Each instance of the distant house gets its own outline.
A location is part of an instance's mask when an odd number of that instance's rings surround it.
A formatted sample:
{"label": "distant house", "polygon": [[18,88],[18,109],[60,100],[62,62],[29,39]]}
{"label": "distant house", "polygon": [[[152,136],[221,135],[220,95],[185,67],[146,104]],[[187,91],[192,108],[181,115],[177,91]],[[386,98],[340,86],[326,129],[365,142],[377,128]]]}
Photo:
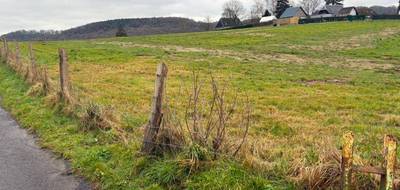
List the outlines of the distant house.
{"label": "distant house", "polygon": [[313,15],[320,15],[324,17],[328,17],[329,16],[333,17],[338,15],[341,9],[343,9],[343,5],[326,5],[326,6],[316,13]]}
{"label": "distant house", "polygon": [[[319,18],[338,17],[355,16],[359,15],[356,7],[343,7],[343,5],[326,5],[325,7],[318,11],[314,13],[311,17],[312,18]],[[364,11],[368,12],[365,14],[373,14],[374,11],[371,9],[366,8],[369,9]]]}
{"label": "distant house", "polygon": [[267,9],[260,21],[260,23],[264,24],[271,23],[271,25],[273,21],[277,19],[276,17],[271,14]]}
{"label": "distant house", "polygon": [[283,19],[296,17],[301,18],[301,17],[305,17],[309,16],[307,14],[302,7],[290,7],[286,9],[280,17],[280,19]]}
{"label": "distant house", "polygon": [[377,14],[373,9],[366,7],[357,7],[358,16],[359,15],[365,16],[369,16],[369,17],[377,15]]}
{"label": "distant house", "polygon": [[242,25],[242,23],[239,18],[221,18],[218,23],[217,22],[216,28],[221,29],[226,28],[230,28],[240,26]]}
{"label": "distant house", "polygon": [[354,7],[346,7],[342,9],[341,9],[338,14],[338,16],[357,16],[358,14],[357,9]]}

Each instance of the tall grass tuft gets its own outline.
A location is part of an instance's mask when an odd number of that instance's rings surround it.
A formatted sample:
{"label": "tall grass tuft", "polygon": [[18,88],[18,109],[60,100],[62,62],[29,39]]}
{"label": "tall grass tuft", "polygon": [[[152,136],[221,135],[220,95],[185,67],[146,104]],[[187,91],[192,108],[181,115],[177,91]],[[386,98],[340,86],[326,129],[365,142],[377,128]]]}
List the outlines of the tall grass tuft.
{"label": "tall grass tuft", "polygon": [[114,119],[112,109],[109,107],[103,107],[97,104],[93,103],[89,103],[84,110],[84,114],[81,118],[81,125],[83,130],[85,131],[89,131],[97,129],[105,130],[109,130],[112,128],[113,124],[112,120]]}

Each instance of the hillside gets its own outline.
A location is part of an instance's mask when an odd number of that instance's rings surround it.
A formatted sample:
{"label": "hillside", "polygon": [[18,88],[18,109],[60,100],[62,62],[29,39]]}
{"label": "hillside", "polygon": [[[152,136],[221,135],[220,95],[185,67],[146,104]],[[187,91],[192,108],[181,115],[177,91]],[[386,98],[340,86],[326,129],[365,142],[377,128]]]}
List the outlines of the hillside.
{"label": "hillside", "polygon": [[118,27],[123,27],[130,36],[150,35],[159,34],[181,33],[206,31],[208,28],[208,24],[184,18],[170,17],[163,17],[159,18],[148,18],[126,19],[111,20],[93,23],[63,31],[17,31],[4,35],[7,39],[12,40],[26,41],[33,40],[37,41],[46,40],[58,40],[81,39],[89,39],[98,38],[115,37]]}
{"label": "hillside", "polygon": [[[7,66],[0,64],[0,94],[3,98],[2,104],[26,127],[38,133],[42,145],[71,160],[74,171],[96,183],[100,189],[194,189],[198,190],[251,189],[337,189],[340,169],[340,152],[343,134],[351,130],[355,135],[355,162],[375,166],[381,165],[383,158],[381,154],[385,133],[400,137],[400,93],[400,21],[382,21],[344,22],[277,27],[262,27],[236,30],[102,39],[79,41],[65,41],[33,42],[38,65],[47,67],[54,86],[58,89],[58,48],[65,48],[68,54],[73,95],[79,100],[93,106],[82,110],[100,106],[94,111],[111,115],[116,125],[113,129],[87,129],[80,119],[68,115],[68,109],[54,103],[55,94],[33,96],[40,86],[31,87],[23,82],[25,70],[20,77]],[[214,141],[195,144],[192,136],[183,136],[174,130],[187,134],[185,120],[195,118],[196,112],[187,108],[188,101],[193,98],[194,81],[201,80],[202,93],[206,98],[199,101],[202,105],[212,101],[205,99],[215,93],[215,85],[208,85],[214,81],[227,93],[227,102],[249,100],[249,107],[227,107],[228,111],[239,114],[251,109],[251,126],[242,149],[234,156],[232,146],[241,142],[244,129],[240,118],[233,119],[229,124],[225,145],[216,157],[213,153]],[[170,145],[184,144],[182,149],[172,149],[171,153],[148,157],[140,153],[143,137],[143,127],[148,123],[152,102],[157,66],[160,62],[168,65],[165,105],[167,109],[165,117],[170,119],[165,127],[172,130],[162,140]],[[379,178],[367,175],[356,175],[357,189],[378,189]],[[28,60],[28,43],[21,43],[21,49],[24,62]],[[16,43],[10,43],[10,49],[14,51]],[[208,117],[206,112],[198,117]]]}

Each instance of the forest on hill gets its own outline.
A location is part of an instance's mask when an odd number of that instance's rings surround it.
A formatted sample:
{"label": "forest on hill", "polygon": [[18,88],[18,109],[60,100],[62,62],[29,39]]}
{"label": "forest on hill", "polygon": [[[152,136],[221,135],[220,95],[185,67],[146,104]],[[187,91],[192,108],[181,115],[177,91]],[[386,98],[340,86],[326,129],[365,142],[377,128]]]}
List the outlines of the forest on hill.
{"label": "forest on hill", "polygon": [[174,17],[160,17],[158,18],[147,18],[125,19],[110,20],[106,21],[92,23],[63,31],[45,30],[38,31],[32,30],[28,31],[24,30],[9,33],[2,36],[10,40],[27,41],[31,40],[35,41],[48,40],[59,40],[82,39],[105,38],[110,37],[114,37],[121,27],[129,36],[145,35],[164,34],[174,33],[195,32],[205,31],[211,28],[209,23],[197,22],[191,19]]}

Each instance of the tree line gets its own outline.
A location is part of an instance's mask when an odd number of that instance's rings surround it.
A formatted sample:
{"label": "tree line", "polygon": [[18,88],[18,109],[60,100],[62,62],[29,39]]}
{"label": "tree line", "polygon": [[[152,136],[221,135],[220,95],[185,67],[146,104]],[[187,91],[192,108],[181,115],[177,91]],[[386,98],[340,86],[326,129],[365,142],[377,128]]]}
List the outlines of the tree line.
{"label": "tree line", "polygon": [[158,18],[149,18],[127,19],[121,19],[105,21],[93,23],[62,31],[44,30],[39,31],[31,30],[23,30],[9,33],[2,36],[10,40],[27,41],[38,41],[59,40],[82,39],[104,38],[117,36],[121,37],[137,35],[166,34],[171,33],[194,32],[206,31],[210,27],[207,23],[195,21],[191,19],[174,17],[160,17]]}

